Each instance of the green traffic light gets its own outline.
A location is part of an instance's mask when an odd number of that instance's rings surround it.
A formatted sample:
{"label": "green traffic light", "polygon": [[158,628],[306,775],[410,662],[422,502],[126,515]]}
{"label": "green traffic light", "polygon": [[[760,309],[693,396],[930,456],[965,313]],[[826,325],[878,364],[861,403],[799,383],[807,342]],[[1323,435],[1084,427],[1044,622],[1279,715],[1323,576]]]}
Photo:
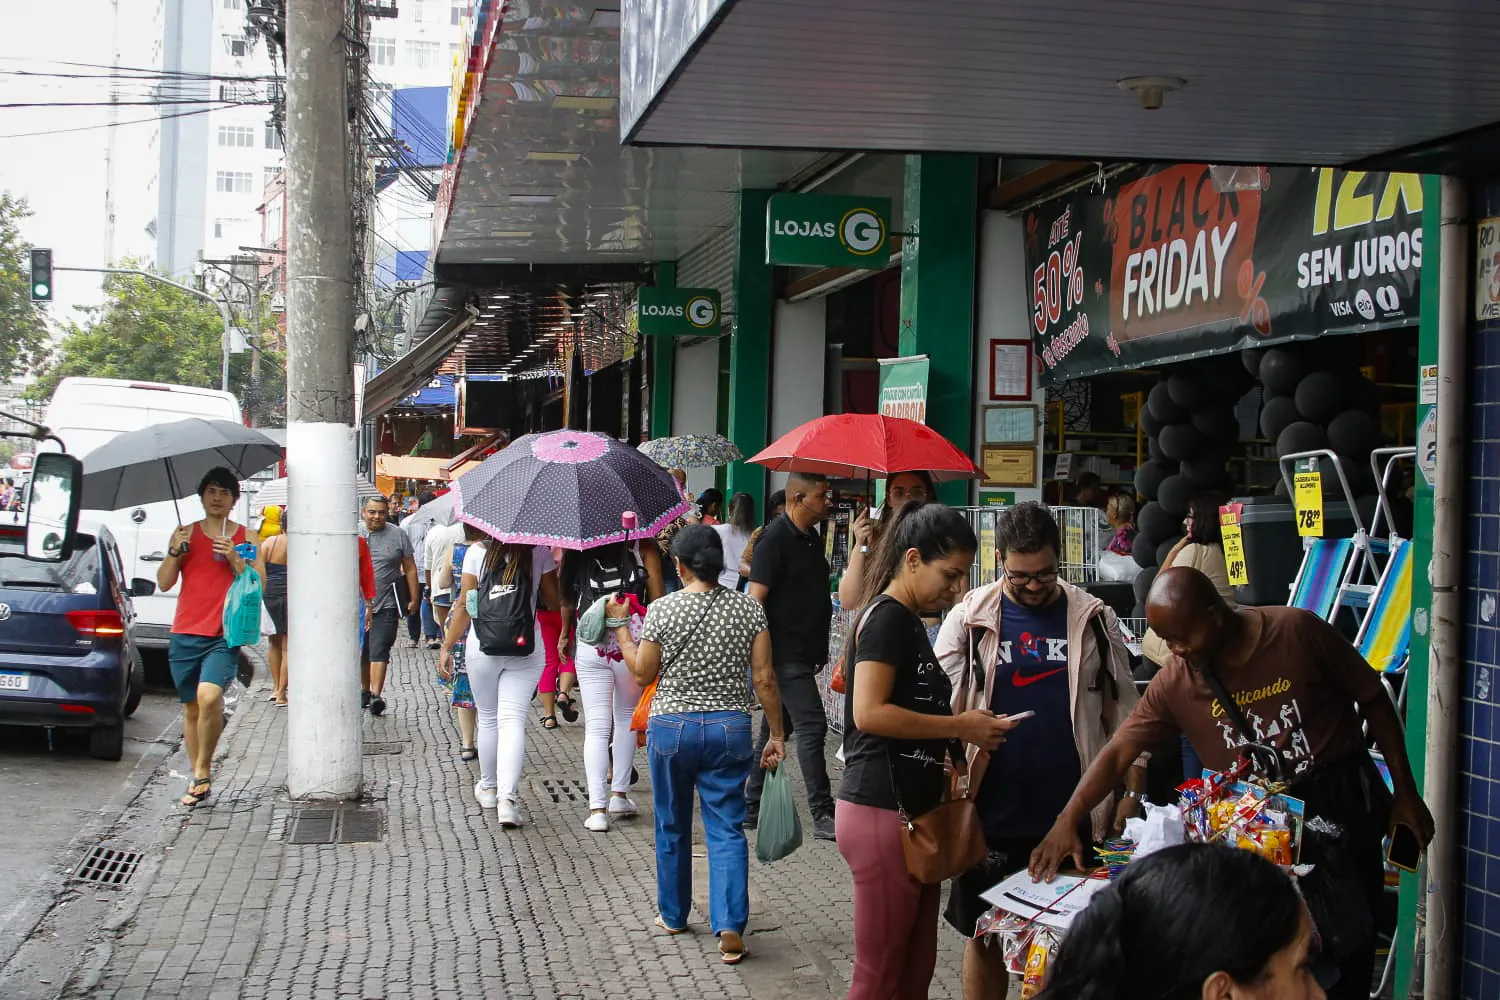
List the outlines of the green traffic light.
{"label": "green traffic light", "polygon": [[50,297],[50,287],[44,283],[38,283],[33,288],[33,297],[37,299],[46,299]]}

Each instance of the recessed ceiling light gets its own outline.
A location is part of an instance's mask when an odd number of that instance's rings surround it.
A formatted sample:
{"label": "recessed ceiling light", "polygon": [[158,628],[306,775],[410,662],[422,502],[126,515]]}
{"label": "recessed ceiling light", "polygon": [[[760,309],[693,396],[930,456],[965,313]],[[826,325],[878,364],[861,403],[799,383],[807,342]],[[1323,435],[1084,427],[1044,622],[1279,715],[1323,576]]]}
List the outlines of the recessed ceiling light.
{"label": "recessed ceiling light", "polygon": [[611,9],[601,8],[595,10],[591,18],[591,27],[598,28],[619,28],[621,24],[620,9]]}
{"label": "recessed ceiling light", "polygon": [[528,152],[527,157],[530,161],[546,162],[575,162],[581,157],[581,153],[568,151],[542,151],[535,150]]}
{"label": "recessed ceiling light", "polygon": [[508,196],[509,202],[527,204],[545,204],[554,201],[556,196],[552,194],[512,194]]}
{"label": "recessed ceiling light", "polygon": [[490,236],[497,238],[503,238],[518,239],[529,238],[534,235],[534,231],[508,230],[503,231],[493,231]]}
{"label": "recessed ceiling light", "polygon": [[491,295],[491,300],[507,300],[512,297],[508,294],[497,294],[499,293]]}
{"label": "recessed ceiling light", "polygon": [[553,106],[558,109],[605,112],[613,110],[616,104],[616,98],[607,96],[565,95],[557,95],[553,101]]}

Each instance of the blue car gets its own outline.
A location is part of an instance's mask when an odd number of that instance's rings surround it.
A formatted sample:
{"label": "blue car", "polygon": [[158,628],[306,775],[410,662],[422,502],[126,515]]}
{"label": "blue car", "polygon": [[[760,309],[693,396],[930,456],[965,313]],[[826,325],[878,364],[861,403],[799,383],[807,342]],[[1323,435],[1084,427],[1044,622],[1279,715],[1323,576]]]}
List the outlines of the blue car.
{"label": "blue car", "polygon": [[95,535],[80,533],[71,557],[59,563],[31,562],[20,557],[22,539],[15,532],[0,530],[0,724],[78,728],[88,730],[92,757],[118,761],[123,754],[124,722],[138,707],[144,684],[144,665],[132,635],[135,622],[132,597],[155,591],[154,581],[127,581],[118,547],[107,529],[101,527]]}

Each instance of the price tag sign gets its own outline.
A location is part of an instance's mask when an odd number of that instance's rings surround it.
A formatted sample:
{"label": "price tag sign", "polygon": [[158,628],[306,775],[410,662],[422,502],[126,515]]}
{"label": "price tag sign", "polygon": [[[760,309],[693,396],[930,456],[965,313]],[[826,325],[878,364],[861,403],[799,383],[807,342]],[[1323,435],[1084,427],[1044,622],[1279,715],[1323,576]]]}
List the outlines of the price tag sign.
{"label": "price tag sign", "polygon": [[1066,527],[1064,545],[1065,550],[1064,557],[1065,563],[1074,566],[1083,566],[1085,558],[1083,525],[1075,523],[1070,520]]}
{"label": "price tag sign", "polygon": [[1294,505],[1299,536],[1321,538],[1323,534],[1323,493],[1321,475],[1318,469],[1318,459],[1299,460],[1294,477]]}
{"label": "price tag sign", "polygon": [[1249,586],[1249,580],[1240,521],[1242,504],[1227,504],[1220,508],[1221,535],[1229,581],[1232,586]]}

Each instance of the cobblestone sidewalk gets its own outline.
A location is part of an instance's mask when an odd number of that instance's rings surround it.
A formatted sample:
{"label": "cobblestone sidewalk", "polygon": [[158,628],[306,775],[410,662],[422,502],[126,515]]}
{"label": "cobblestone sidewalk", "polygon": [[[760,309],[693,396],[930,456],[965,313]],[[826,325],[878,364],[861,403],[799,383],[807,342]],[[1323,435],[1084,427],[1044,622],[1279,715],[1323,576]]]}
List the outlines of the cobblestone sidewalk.
{"label": "cobblestone sidewalk", "polygon": [[[295,807],[285,796],[285,714],[267,703],[262,679],[225,733],[213,800],[174,819],[145,862],[137,909],[114,933],[105,960],[67,995],[118,998],[297,998],[624,997],[822,998],[845,995],[852,961],[851,881],[834,844],[811,840],[790,858],[768,867],[751,860],[750,959],[736,969],[722,966],[705,922],[707,875],[699,844],[693,934],[670,939],[655,932],[651,798],[643,753],[639,756],[641,817],[602,835],[585,832],[581,725],[544,731],[533,712],[522,791],[525,827],[507,833],[471,797],[478,766],[458,761],[456,729],[433,675],[436,653],[408,648],[403,635],[393,656],[388,715],[366,720],[364,772],[370,806],[383,811],[384,837],[379,842],[304,846],[286,841]],[[958,997],[962,942],[944,925],[933,998]],[[180,795],[179,781],[161,777],[146,794],[166,799]]]}

